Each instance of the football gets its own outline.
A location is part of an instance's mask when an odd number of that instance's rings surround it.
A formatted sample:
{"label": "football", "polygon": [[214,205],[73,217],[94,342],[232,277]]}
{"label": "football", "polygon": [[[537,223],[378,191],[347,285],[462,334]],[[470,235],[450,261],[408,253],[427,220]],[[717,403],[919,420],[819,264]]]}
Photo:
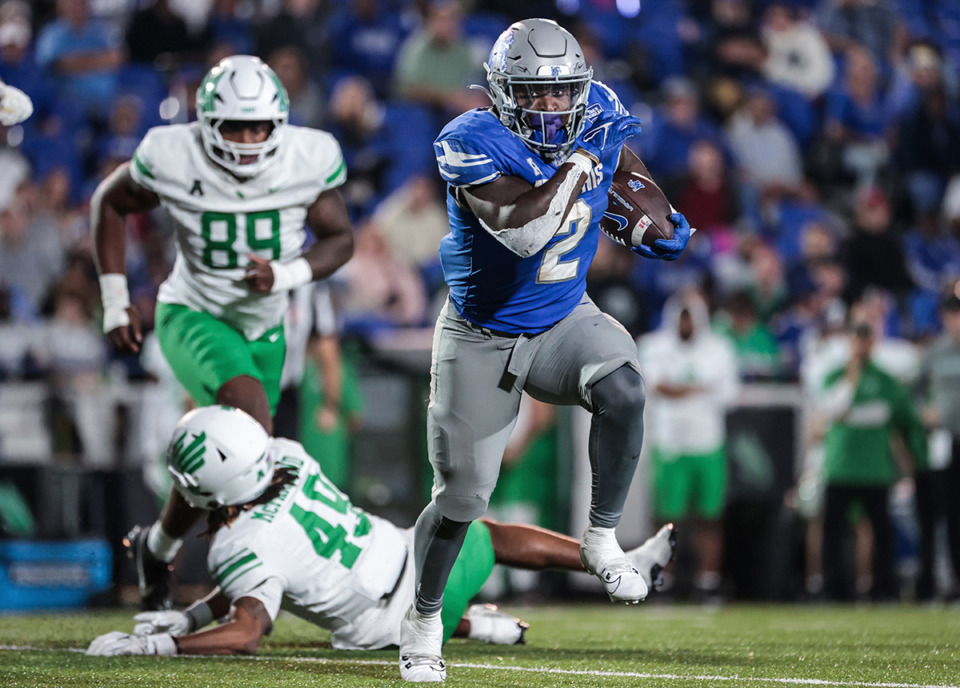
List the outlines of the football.
{"label": "football", "polygon": [[636,172],[629,172],[618,170],[614,175],[608,195],[608,206],[600,223],[600,230],[622,245],[630,247],[642,245],[649,247],[658,239],[673,239],[674,226],[669,217],[672,213],[676,212],[658,185],[649,177]]}

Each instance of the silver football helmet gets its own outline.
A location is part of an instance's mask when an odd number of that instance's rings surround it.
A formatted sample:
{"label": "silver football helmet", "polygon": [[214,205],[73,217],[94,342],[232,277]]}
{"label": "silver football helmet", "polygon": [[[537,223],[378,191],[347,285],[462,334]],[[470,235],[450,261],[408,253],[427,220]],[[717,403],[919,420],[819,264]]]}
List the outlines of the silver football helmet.
{"label": "silver football helmet", "polygon": [[192,507],[213,509],[223,506],[244,504],[259,496],[270,485],[274,470],[274,459],[269,450],[270,438],[265,429],[250,415],[239,409],[226,406],[210,406],[194,409],[183,416],[177,425],[167,451],[167,466],[177,490]]}
{"label": "silver football helmet", "polygon": [[[245,178],[255,176],[275,160],[289,115],[289,100],[287,92],[272,69],[255,56],[235,55],[223,59],[207,73],[197,90],[197,113],[204,150],[212,160],[238,177]],[[225,121],[261,121],[273,123],[268,139],[260,143],[243,143],[228,141],[220,131]]]}
{"label": "silver football helmet", "polygon": [[[581,47],[572,34],[551,20],[535,18],[514,23],[498,37],[485,64],[489,93],[502,123],[520,137],[531,148],[548,160],[565,157],[573,147],[575,139],[583,130],[593,69],[587,66]],[[530,106],[543,95],[552,95],[559,98],[569,95],[569,104],[566,109],[551,111],[534,110]]]}

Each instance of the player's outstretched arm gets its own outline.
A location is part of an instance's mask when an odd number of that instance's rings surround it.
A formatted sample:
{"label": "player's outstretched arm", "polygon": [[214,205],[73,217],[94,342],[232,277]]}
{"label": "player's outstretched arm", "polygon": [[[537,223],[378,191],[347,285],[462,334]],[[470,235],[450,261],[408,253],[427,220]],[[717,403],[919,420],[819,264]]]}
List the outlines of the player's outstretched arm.
{"label": "player's outstretched arm", "polygon": [[209,630],[175,637],[172,633],[165,633],[145,635],[133,635],[121,632],[111,632],[98,637],[88,647],[86,654],[96,656],[147,655],[169,656],[177,654],[201,655],[254,654],[258,648],[261,638],[272,630],[272,622],[268,612],[260,601],[250,597],[241,597],[231,611],[230,621]]}
{"label": "player's outstretched arm", "polygon": [[244,278],[252,292],[259,293],[286,291],[328,276],[349,260],[354,250],[354,231],[344,199],[338,188],[322,192],[307,211],[306,223],[317,239],[316,243],[300,256],[289,263],[267,260],[249,254],[250,263]]}
{"label": "player's outstretched arm", "polygon": [[213,628],[179,637],[177,641],[180,654],[203,655],[228,654],[252,654],[256,652],[262,638],[272,630],[272,621],[268,612],[263,603],[253,597],[242,597],[235,602],[230,613],[230,620]]}
{"label": "player's outstretched arm", "polygon": [[99,275],[104,314],[103,329],[113,345],[122,351],[138,352],[142,338],[139,313],[130,302],[125,272],[126,242],[126,216],[151,210],[159,205],[159,197],[133,180],[129,171],[129,163],[124,163],[98,185],[91,199],[91,228],[94,245],[94,259]]}

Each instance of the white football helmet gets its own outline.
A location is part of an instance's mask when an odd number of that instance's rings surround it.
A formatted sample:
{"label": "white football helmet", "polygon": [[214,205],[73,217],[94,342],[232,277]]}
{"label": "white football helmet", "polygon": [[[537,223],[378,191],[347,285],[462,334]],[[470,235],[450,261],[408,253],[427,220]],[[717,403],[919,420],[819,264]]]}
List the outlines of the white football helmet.
{"label": "white football helmet", "polygon": [[[283,131],[289,116],[289,100],[287,92],[272,69],[255,56],[235,55],[223,59],[207,73],[197,90],[197,113],[204,150],[212,160],[240,178],[253,177],[274,162],[283,138]],[[273,127],[268,138],[263,143],[237,143],[226,140],[219,130],[224,121],[270,121]]]}
{"label": "white football helmet", "polygon": [[270,485],[274,470],[274,459],[269,451],[270,438],[265,429],[250,415],[239,409],[226,406],[209,406],[195,409],[183,416],[177,425],[167,451],[167,465],[177,490],[192,507],[208,509],[243,504],[259,496]]}
{"label": "white football helmet", "polygon": [[[553,21],[544,19],[527,19],[513,24],[499,36],[492,49],[488,62],[484,63],[490,95],[502,123],[520,137],[531,148],[548,160],[565,157],[573,147],[576,138],[583,130],[593,70],[587,66],[581,47],[573,35]],[[524,107],[522,101],[530,102],[531,94],[549,92],[570,97],[569,109],[552,112],[543,112]]]}

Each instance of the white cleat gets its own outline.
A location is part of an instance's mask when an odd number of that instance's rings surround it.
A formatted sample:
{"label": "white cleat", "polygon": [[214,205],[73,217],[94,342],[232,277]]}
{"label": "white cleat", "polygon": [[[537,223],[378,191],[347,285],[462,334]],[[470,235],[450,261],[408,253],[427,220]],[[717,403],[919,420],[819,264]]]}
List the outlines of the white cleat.
{"label": "white cleat", "polygon": [[441,654],[443,635],[443,627],[439,612],[431,615],[421,615],[412,604],[401,622],[399,662],[401,678],[406,681],[419,683],[444,681],[446,677],[446,669]]}
{"label": "white cleat", "polygon": [[617,542],[613,528],[605,528],[590,525],[585,531],[581,540],[580,553],[581,562],[586,571],[598,577],[612,601],[635,604],[645,599],[648,593],[648,586],[640,572],[622,550]]}
{"label": "white cleat", "polygon": [[470,623],[469,638],[492,644],[504,645],[525,644],[525,631],[529,628],[529,624],[500,611],[494,604],[475,604],[468,608],[465,617]]}
{"label": "white cleat", "polygon": [[663,584],[663,578],[662,571],[673,558],[676,548],[676,533],[673,523],[664,526],[653,536],[649,538],[639,547],[629,551],[625,554],[639,571],[649,589],[659,590]]}

